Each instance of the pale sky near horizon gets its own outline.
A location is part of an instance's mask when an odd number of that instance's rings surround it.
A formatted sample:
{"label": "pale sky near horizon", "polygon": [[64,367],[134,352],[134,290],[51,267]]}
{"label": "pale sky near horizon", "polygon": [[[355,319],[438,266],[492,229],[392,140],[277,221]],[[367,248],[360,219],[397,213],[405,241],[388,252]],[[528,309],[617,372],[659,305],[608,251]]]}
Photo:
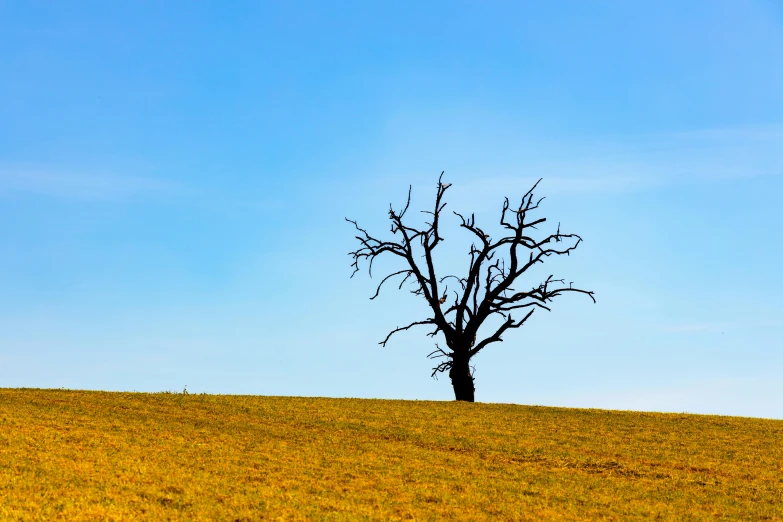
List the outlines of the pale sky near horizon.
{"label": "pale sky near horizon", "polygon": [[[783,419],[783,209],[783,4],[772,0],[701,1],[391,2],[0,2],[0,387],[23,387],[192,392],[443,400],[454,399],[447,376],[431,379],[433,341],[422,328],[395,335],[384,349],[377,345],[390,330],[427,314],[417,298],[390,285],[370,302],[385,265],[351,276],[349,252],[357,246],[348,216],[377,236],[391,238],[386,211],[404,205],[409,183],[413,189],[410,217],[421,221],[433,202],[438,174],[445,169],[448,211],[476,212],[477,222],[496,235],[503,198],[518,199],[540,177],[541,217],[585,239],[573,255],[548,262],[530,283],[550,273],[596,292],[597,305],[581,295],[566,295],[475,358],[477,401],[755,416]],[[465,269],[470,238],[447,214],[441,266]]]}

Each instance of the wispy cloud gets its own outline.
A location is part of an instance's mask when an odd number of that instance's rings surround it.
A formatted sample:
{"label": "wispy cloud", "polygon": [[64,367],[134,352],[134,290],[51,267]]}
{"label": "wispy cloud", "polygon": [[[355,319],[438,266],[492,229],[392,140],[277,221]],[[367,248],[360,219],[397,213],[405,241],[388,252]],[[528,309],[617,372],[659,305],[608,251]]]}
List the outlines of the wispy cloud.
{"label": "wispy cloud", "polygon": [[145,195],[171,191],[177,185],[170,181],[149,177],[120,175],[104,173],[80,173],[39,169],[19,168],[0,168],[0,195],[4,194],[31,195],[73,200],[114,201],[131,199]]}
{"label": "wispy cloud", "polygon": [[515,191],[528,186],[543,177],[547,194],[566,193],[626,193],[680,182],[707,182],[763,176],[783,176],[783,125],[711,129],[644,136],[617,142],[611,141],[564,144],[563,148],[569,151],[567,161],[534,160],[521,163],[518,168],[492,173],[474,181],[469,189],[476,190],[479,185],[500,184]]}
{"label": "wispy cloud", "polygon": [[713,333],[729,331],[763,328],[768,328],[783,327],[783,320],[748,320],[744,321],[728,321],[700,322],[686,323],[662,327],[662,331],[668,333]]}
{"label": "wispy cloud", "polygon": [[[460,189],[472,202],[485,197],[495,201],[504,194],[512,198],[525,193],[537,179],[544,178],[540,192],[548,194],[624,194],[680,184],[704,183],[764,176],[783,176],[783,124],[677,131],[644,135],[554,138],[550,139],[520,135],[510,128],[499,127],[491,142],[474,141],[470,129],[494,127],[490,118],[481,125],[467,126],[464,132],[451,131],[448,142],[428,138],[439,134],[433,129],[417,130],[410,136],[401,136],[391,141],[376,170],[383,183],[396,184],[405,173],[415,172],[418,179],[412,179],[415,191],[432,189],[432,179],[442,167],[446,169],[447,180],[454,183],[453,197]],[[421,166],[438,165],[425,176]]]}
{"label": "wispy cloud", "polygon": [[783,157],[780,153],[783,148],[783,125],[706,129],[669,134],[650,138],[645,144],[653,150],[646,156],[657,169],[667,172],[670,179],[692,179],[696,181],[711,181],[762,176],[783,176]]}
{"label": "wispy cloud", "polygon": [[774,144],[780,144],[783,139],[783,124],[771,124],[765,125],[709,128],[673,133],[668,133],[660,136],[664,139],[672,139],[672,138],[691,143],[710,143],[721,142],[729,144],[755,142],[753,143],[768,142]]}
{"label": "wispy cloud", "polygon": [[549,196],[567,193],[584,194],[599,194],[636,192],[662,183],[648,169],[637,165],[605,165],[582,163],[576,164],[554,163],[529,165],[521,170],[525,175],[500,174],[483,176],[471,180],[455,183],[455,190],[472,200],[479,199],[483,196],[491,196],[494,201],[501,192],[512,198],[519,198],[534,186],[537,180],[543,178],[536,193],[544,193]]}

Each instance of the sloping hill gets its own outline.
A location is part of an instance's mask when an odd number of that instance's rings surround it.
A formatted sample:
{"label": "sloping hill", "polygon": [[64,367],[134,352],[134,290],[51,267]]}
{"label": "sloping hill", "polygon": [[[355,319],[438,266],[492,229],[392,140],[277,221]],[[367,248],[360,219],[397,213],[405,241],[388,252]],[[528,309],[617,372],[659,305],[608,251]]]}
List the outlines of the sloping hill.
{"label": "sloping hill", "polygon": [[588,410],[448,402],[93,392],[56,390],[0,389],[0,520],[268,520],[428,520],[439,519],[470,520],[628,520],[650,518],[669,520],[783,520],[783,421],[728,417]]}

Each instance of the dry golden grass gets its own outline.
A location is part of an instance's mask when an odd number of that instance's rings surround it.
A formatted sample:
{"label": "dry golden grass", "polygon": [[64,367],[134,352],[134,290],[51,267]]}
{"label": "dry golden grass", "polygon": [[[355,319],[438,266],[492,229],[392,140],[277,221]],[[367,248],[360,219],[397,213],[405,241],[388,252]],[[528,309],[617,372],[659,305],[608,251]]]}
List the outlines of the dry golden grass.
{"label": "dry golden grass", "polygon": [[498,520],[628,520],[648,518],[667,520],[783,520],[783,421],[724,417],[441,402],[94,392],[54,390],[0,389],[0,519],[5,520]]}

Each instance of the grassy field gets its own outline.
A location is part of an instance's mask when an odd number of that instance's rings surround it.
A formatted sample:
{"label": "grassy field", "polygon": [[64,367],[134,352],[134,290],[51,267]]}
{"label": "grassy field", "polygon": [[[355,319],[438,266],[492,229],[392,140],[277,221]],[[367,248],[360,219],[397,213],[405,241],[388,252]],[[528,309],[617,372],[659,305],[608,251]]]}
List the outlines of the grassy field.
{"label": "grassy field", "polygon": [[677,414],[662,414],[447,402],[92,392],[56,390],[0,389],[0,520],[482,520],[628,520],[648,518],[666,520],[783,520],[783,421]]}

